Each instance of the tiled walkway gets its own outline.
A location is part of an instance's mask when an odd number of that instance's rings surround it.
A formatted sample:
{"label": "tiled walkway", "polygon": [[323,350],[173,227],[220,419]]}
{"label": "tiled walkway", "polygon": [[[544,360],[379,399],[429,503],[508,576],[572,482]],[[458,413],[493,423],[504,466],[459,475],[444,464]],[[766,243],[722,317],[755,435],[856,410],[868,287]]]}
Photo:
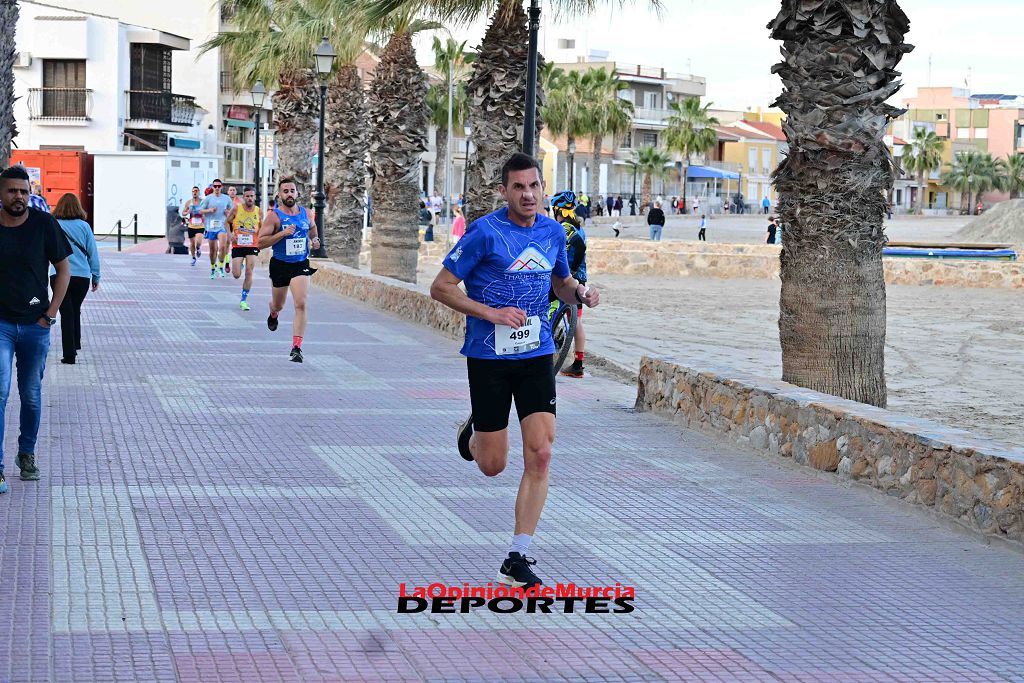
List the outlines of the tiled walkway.
{"label": "tiled walkway", "polygon": [[485,583],[493,578],[510,535],[521,457],[499,478],[487,479],[453,451],[454,427],[468,409],[464,367],[454,342],[354,302],[315,293],[304,365],[288,363],[290,313],[276,334],[266,330],[267,276],[259,272],[251,313],[237,311],[237,281],[213,280],[182,257],[105,254],[103,290],[85,301],[84,348],[78,366],[61,366],[56,335],[46,379],[44,425],[38,451],[43,480],[21,483],[12,464],[18,400],[9,404],[7,451],[11,491],[0,500],[0,681],[677,680],[710,681],[1024,681],[1024,554],[984,544],[866,491],[850,490],[631,409],[634,389],[602,379],[559,380],[559,430],[549,502],[532,550],[544,579],[590,585],[633,584],[638,594],[633,614],[397,614],[398,585]]}

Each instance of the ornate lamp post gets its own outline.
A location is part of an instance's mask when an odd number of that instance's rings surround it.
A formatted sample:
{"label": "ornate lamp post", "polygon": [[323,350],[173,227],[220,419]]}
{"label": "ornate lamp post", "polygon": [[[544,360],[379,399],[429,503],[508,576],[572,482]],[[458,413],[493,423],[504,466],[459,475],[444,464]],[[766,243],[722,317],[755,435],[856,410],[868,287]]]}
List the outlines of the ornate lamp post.
{"label": "ornate lamp post", "polygon": [[569,167],[568,172],[568,190],[573,191],[574,185],[574,175],[575,169],[574,167],[576,148],[575,140],[568,142],[568,163]]}
{"label": "ornate lamp post", "polygon": [[524,133],[522,148],[524,153],[535,157],[536,127],[537,74],[538,66],[538,35],[540,23],[541,9],[540,0],[531,0],[529,12],[529,42],[527,84],[525,108]]}
{"label": "ornate lamp post", "polygon": [[254,177],[254,184],[256,199],[256,205],[261,207],[261,180],[260,157],[260,140],[261,112],[264,104],[266,93],[265,87],[260,79],[253,86],[251,90],[251,96],[256,115],[255,126],[255,146]]}
{"label": "ornate lamp post", "polygon": [[311,252],[312,256],[318,258],[327,258],[326,242],[323,225],[324,221],[323,217],[325,206],[325,201],[323,172],[325,149],[325,104],[327,88],[327,77],[331,73],[336,53],[327,39],[323,38],[314,55],[316,68],[319,79],[320,96],[319,145],[316,191],[313,195],[316,227],[320,242],[320,247]]}

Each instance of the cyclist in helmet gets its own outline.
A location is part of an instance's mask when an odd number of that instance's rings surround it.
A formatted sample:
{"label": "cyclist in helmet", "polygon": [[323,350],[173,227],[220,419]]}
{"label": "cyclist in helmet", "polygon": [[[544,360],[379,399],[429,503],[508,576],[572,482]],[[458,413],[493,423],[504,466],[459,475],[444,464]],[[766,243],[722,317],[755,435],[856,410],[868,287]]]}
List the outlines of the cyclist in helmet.
{"label": "cyclist in helmet", "polygon": [[[573,191],[567,190],[554,195],[551,200],[551,217],[562,225],[565,231],[567,257],[571,274],[581,283],[585,285],[587,276],[586,265],[586,237],[578,211],[581,207],[578,198]],[[574,362],[560,374],[570,377],[580,378],[584,376],[583,362],[584,358],[585,334],[582,317],[582,306],[578,306],[578,320],[574,337],[575,347]],[[552,293],[551,316],[557,310],[559,303]]]}

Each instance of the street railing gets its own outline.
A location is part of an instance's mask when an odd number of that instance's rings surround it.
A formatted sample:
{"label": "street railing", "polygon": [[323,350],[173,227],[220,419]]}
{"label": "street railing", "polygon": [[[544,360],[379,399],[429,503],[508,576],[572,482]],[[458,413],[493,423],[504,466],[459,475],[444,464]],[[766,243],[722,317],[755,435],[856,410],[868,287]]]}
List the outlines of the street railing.
{"label": "street railing", "polygon": [[192,126],[196,121],[197,109],[194,97],[176,94],[167,91],[145,90],[127,90],[125,93],[127,102],[126,106],[129,120],[146,121],[154,121],[174,125]]}

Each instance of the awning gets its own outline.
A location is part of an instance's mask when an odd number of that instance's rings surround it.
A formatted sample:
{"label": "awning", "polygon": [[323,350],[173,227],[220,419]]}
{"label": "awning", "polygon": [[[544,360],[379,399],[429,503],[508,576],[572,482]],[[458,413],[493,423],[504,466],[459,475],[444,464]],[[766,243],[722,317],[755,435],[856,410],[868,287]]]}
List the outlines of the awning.
{"label": "awning", "polygon": [[226,125],[231,126],[245,128],[255,128],[255,123],[252,121],[247,121],[234,119],[226,119]]}
{"label": "awning", "polygon": [[687,178],[726,179],[732,179],[736,180],[740,178],[738,173],[727,171],[713,167],[695,166],[689,166],[687,174]]}

